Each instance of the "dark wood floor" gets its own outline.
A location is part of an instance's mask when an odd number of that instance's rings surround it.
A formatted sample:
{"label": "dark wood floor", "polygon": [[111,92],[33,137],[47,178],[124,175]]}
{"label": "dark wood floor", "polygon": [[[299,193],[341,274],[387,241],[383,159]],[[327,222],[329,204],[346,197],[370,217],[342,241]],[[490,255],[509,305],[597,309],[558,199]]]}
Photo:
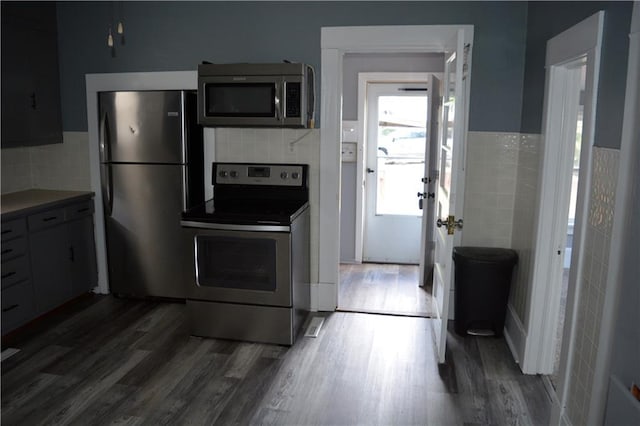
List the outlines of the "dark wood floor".
{"label": "dark wood floor", "polygon": [[468,424],[547,424],[549,417],[548,399],[540,377],[521,375],[502,339],[449,336],[448,364],[440,366],[435,362],[430,320],[424,318],[342,313],[326,314],[326,320],[318,338],[301,337],[292,348],[191,337],[185,325],[185,305],[115,299],[108,296],[94,296],[14,339],[13,344],[22,350],[2,363],[2,425],[64,424],[288,424],[418,424],[423,425]]}
{"label": "dark wood floor", "polygon": [[375,263],[364,263],[360,264],[340,264],[340,280],[338,309],[348,311],[429,317],[433,315],[432,306],[431,289],[420,287],[418,283],[418,274],[419,270],[418,265],[379,264]]}

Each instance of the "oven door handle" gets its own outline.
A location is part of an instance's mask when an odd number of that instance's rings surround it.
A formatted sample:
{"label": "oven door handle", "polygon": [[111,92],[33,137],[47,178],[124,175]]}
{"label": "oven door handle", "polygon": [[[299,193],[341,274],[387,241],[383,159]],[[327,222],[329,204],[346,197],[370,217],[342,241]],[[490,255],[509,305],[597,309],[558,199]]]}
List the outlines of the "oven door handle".
{"label": "oven door handle", "polygon": [[291,228],[289,225],[273,225],[267,224],[251,225],[229,224],[211,223],[188,220],[182,220],[181,223],[182,227],[205,229],[216,230],[240,231],[263,232],[290,232]]}

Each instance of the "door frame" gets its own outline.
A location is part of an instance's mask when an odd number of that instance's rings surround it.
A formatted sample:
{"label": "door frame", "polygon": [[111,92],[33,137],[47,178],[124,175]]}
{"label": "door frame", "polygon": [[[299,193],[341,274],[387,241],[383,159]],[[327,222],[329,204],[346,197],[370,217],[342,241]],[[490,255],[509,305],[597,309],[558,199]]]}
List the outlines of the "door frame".
{"label": "door frame", "polygon": [[[459,30],[463,30],[466,44],[473,41],[474,25],[408,25],[403,26],[327,27],[321,28],[321,108],[322,126],[320,146],[320,197],[319,226],[320,231],[318,252],[319,268],[318,283],[311,286],[312,309],[324,311],[335,311],[337,304],[339,279],[340,247],[340,189],[341,171],[340,167],[342,112],[343,58],[346,53],[415,52],[443,52],[450,41],[456,38]],[[468,132],[469,85],[467,85],[464,107],[466,111],[464,129]],[[469,57],[469,66],[467,79],[471,77],[471,61]]]}
{"label": "door frame", "polygon": [[[356,218],[355,225],[355,259],[357,263],[361,263],[363,258],[364,243],[365,209],[365,197],[364,182],[366,178],[365,172],[366,168],[367,138],[366,102],[368,101],[367,89],[367,85],[371,83],[400,83],[427,82],[431,74],[441,74],[443,73],[420,72],[362,72],[358,74],[357,128],[358,138],[356,172],[356,209],[355,214]],[[432,96],[428,92],[427,96]]]}
{"label": "door frame", "polygon": [[553,404],[561,410],[567,399],[567,387],[575,345],[573,339],[576,326],[577,309],[576,302],[579,298],[581,268],[588,202],[587,190],[591,185],[591,156],[594,143],[595,119],[604,16],[604,12],[598,12],[548,41],[547,45],[545,93],[543,124],[543,137],[544,143],[541,174],[539,182],[539,196],[533,254],[533,267],[529,277],[532,284],[528,314],[529,324],[521,367],[523,372],[530,374],[551,374],[553,369],[553,363],[549,361],[555,345],[547,343],[555,339],[560,293],[561,289],[552,278],[552,274],[558,271],[558,264],[563,265],[557,253],[563,253],[565,249],[558,244],[558,230],[565,229],[567,215],[562,213],[558,208],[565,200],[568,204],[569,191],[565,191],[567,177],[557,176],[557,170],[566,158],[569,148],[560,143],[565,141],[559,132],[562,127],[562,113],[565,103],[562,81],[564,66],[585,57],[587,69],[580,174],[571,265],[572,270],[568,290],[557,391],[552,392]]}

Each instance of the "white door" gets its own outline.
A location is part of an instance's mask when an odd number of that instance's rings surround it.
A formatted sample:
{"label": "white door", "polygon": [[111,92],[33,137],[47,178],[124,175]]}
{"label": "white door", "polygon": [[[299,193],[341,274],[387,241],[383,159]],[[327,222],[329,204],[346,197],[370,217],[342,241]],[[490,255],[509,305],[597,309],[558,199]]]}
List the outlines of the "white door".
{"label": "white door", "polygon": [[421,179],[424,175],[424,169],[427,139],[426,135],[428,111],[427,82],[415,83],[371,83],[367,85],[367,114],[365,204],[365,222],[363,252],[363,260],[376,262],[418,264],[420,256],[421,215],[416,194],[423,191]]}
{"label": "white door", "polygon": [[435,233],[435,190],[437,179],[437,164],[440,129],[441,102],[443,94],[441,80],[431,74],[429,78],[429,88],[431,92],[429,98],[428,140],[424,171],[422,180],[423,186],[423,191],[417,194],[423,209],[421,225],[419,277],[419,285],[424,286],[432,283],[435,245],[434,237]]}
{"label": "white door", "polygon": [[439,174],[436,192],[436,211],[437,225],[435,239],[435,257],[433,287],[433,302],[436,315],[434,326],[439,362],[444,364],[446,347],[447,325],[449,314],[450,295],[453,279],[453,266],[452,253],[454,245],[459,245],[462,220],[459,216],[462,212],[463,158],[463,152],[465,132],[465,107],[466,81],[463,77],[464,40],[461,30],[458,35],[455,51],[445,54],[444,91],[442,113],[442,133],[440,139],[438,155]]}

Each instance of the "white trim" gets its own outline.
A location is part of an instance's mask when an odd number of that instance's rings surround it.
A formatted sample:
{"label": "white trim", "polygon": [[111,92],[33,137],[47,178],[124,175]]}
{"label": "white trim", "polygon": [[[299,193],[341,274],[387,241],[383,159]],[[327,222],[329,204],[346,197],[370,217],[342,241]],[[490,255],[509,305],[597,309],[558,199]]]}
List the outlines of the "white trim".
{"label": "white trim", "polygon": [[523,359],[525,344],[527,336],[526,330],[510,302],[508,303],[504,329],[504,335],[516,363],[520,364],[522,359]]}
{"label": "white trim", "polygon": [[[547,334],[552,327],[547,322],[548,317],[554,315],[547,303],[554,291],[550,274],[555,260],[552,255],[558,250],[556,230],[560,227],[555,223],[565,219],[545,220],[560,217],[557,208],[557,180],[556,173],[560,156],[560,144],[553,141],[558,137],[553,130],[560,127],[561,114],[548,109],[562,103],[562,98],[558,99],[558,88],[554,86],[556,80],[550,79],[556,65],[563,64],[593,52],[588,61],[588,65],[593,71],[587,75],[587,84],[593,94],[593,102],[590,109],[585,108],[585,120],[591,117],[591,128],[584,128],[583,145],[592,146],[599,65],[599,54],[604,15],[602,11],[548,41],[548,50],[555,53],[548,54],[548,60],[557,61],[547,63],[543,133],[544,143],[542,169],[539,186],[540,196],[537,217],[533,265],[530,275],[531,289],[528,317],[529,321],[525,351],[522,363],[522,371],[528,374],[550,373],[548,365],[543,365],[543,354],[550,349],[545,343],[548,339]],[[582,151],[581,168],[588,180],[581,183],[582,188],[589,188],[590,164],[590,148]],[[587,45],[576,41],[575,33],[582,34],[586,31],[583,26],[598,34],[595,45]],[[571,315],[572,309],[570,301],[575,299],[569,293],[567,305],[567,326],[574,322]],[[578,200],[576,215],[577,218],[586,208],[583,200]],[[555,45],[570,45],[569,41],[577,48],[572,51]],[[566,327],[563,342],[570,341],[572,333],[566,333]],[[575,259],[581,250],[574,250]],[[561,52],[567,56],[561,57],[556,52]],[[580,268],[574,264],[574,271]],[[556,213],[549,214],[550,210]]]}
{"label": "white trim", "polygon": [[179,71],[177,72],[152,72],[101,74],[86,74],[87,120],[88,124],[90,175],[91,188],[95,193],[95,232],[98,273],[98,285],[93,291],[104,295],[109,293],[107,260],[106,253],[106,242],[104,228],[104,216],[101,192],[100,173],[98,115],[98,92],[124,90],[195,90],[197,86],[197,71]]}
{"label": "white trim", "polygon": [[362,262],[364,246],[365,208],[364,181],[366,177],[364,172],[366,161],[366,151],[367,141],[366,120],[367,85],[370,83],[385,82],[412,82],[421,81],[428,82],[429,76],[434,73],[424,72],[360,72],[358,75],[358,90],[357,119],[358,139],[356,173],[356,187],[355,258],[356,262]]}
{"label": "white trim", "polygon": [[607,278],[598,343],[598,352],[594,369],[594,377],[587,421],[591,424],[603,424],[608,390],[611,358],[615,335],[617,312],[624,272],[625,250],[628,239],[626,235],[632,221],[637,219],[637,212],[632,212],[632,197],[634,186],[638,189],[638,183],[632,180],[638,175],[637,159],[640,154],[640,124],[637,119],[640,109],[640,27],[640,3],[634,2],[634,25],[630,36],[625,100],[620,155],[620,162],[616,189],[614,213],[608,269],[606,273]]}
{"label": "white trim", "polygon": [[[322,126],[320,148],[320,236],[318,258],[320,285],[332,286],[334,295],[332,304],[326,299],[327,306],[317,306],[322,310],[335,310],[336,306],[339,280],[340,204],[340,148],[341,132],[343,55],[349,52],[442,52],[449,48],[456,49],[449,44],[457,38],[458,30],[464,30],[466,44],[473,41],[473,25],[438,25],[436,26],[380,26],[358,27],[325,27],[321,29],[321,104]],[[465,107],[468,115],[468,95]],[[467,130],[468,117],[464,125]]]}

